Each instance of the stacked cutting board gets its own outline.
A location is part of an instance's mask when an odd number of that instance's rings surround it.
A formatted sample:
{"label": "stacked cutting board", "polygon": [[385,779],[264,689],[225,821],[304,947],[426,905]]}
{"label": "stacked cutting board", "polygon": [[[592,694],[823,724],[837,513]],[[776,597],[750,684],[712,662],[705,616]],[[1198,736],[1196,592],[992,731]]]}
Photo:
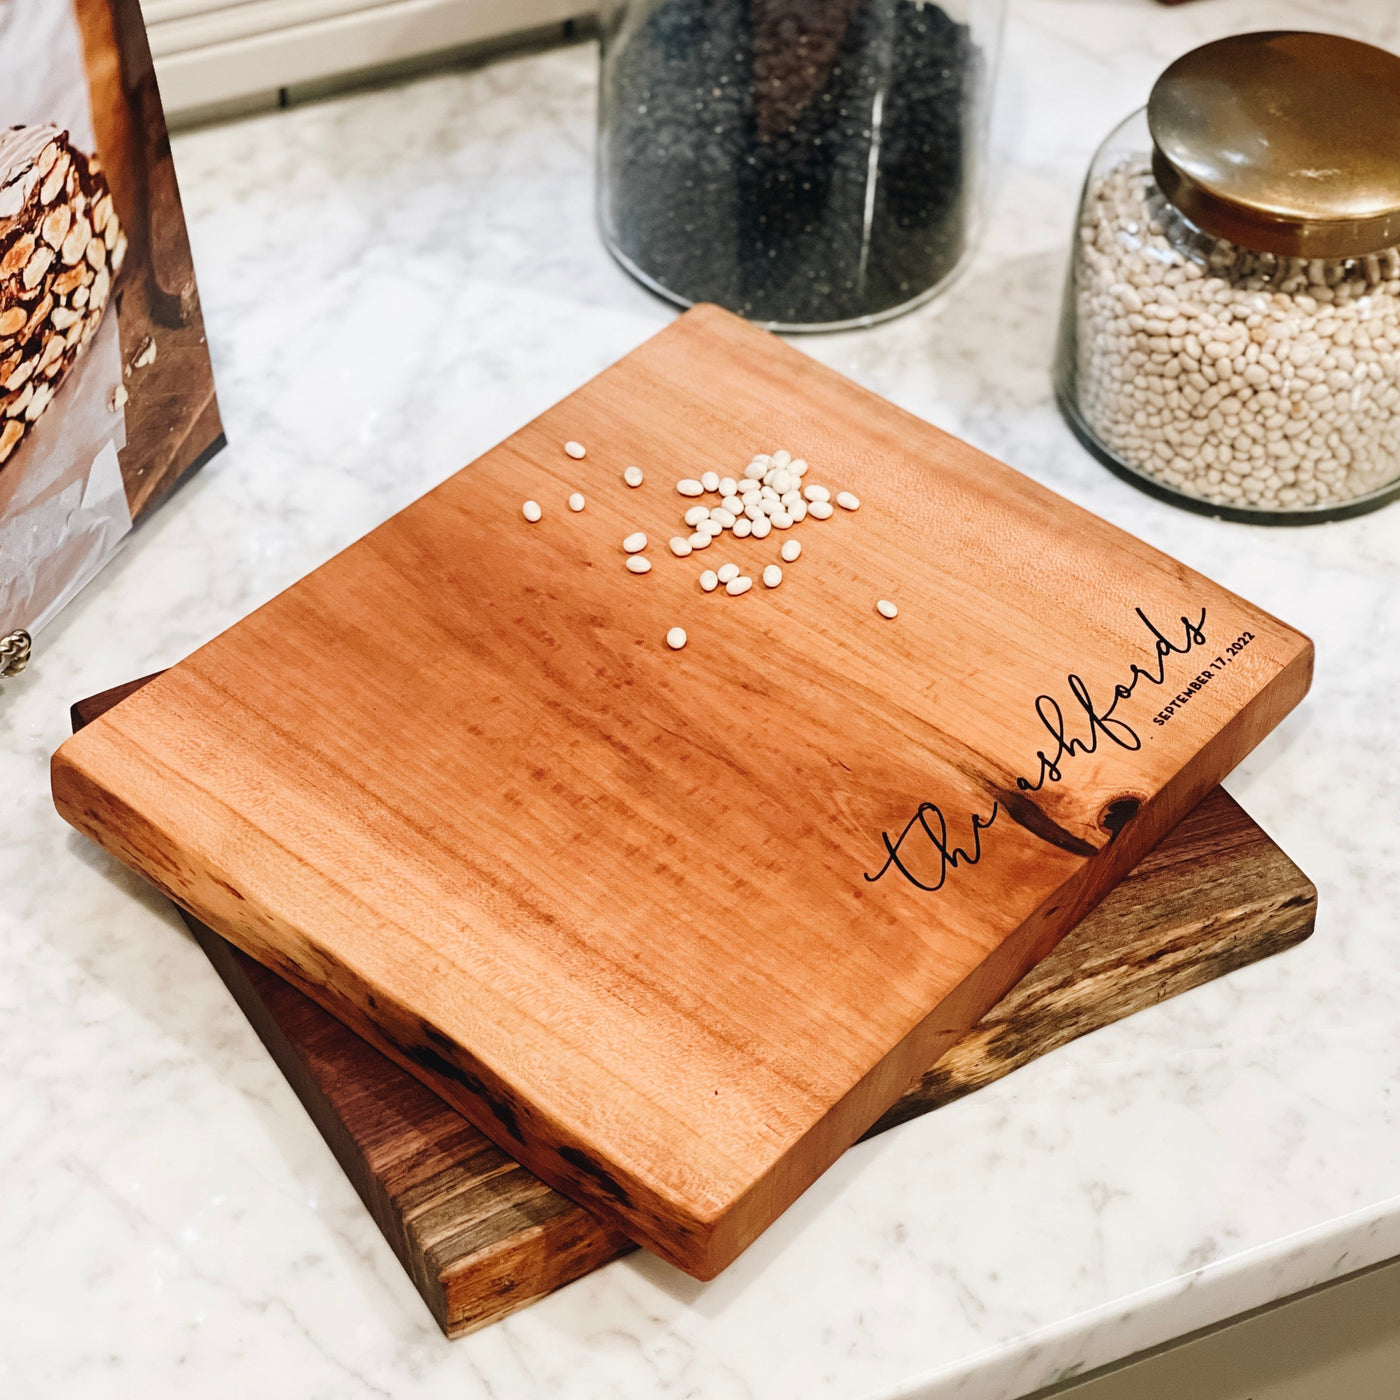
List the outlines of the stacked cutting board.
{"label": "stacked cutting board", "polygon": [[[205,931],[201,937],[450,1331],[489,1319],[638,1243],[701,1279],[722,1270],[853,1141],[1159,996],[1307,934],[1312,889],[1215,785],[1303,695],[1311,674],[1307,639],[1221,588],[724,313],[701,307],[244,621],[88,724],[54,756],[54,796],[63,815],[172,896]],[[658,554],[644,576],[624,569],[623,537],[680,533],[677,479],[738,473],[755,452],[782,444],[863,504],[802,528],[803,551],[778,588],[732,597],[700,590],[701,561]],[[777,536],[711,545],[754,575],[779,552]],[[376,1135],[374,1103],[411,1103],[412,1141]],[[648,481],[632,492],[620,474],[636,462]]]}

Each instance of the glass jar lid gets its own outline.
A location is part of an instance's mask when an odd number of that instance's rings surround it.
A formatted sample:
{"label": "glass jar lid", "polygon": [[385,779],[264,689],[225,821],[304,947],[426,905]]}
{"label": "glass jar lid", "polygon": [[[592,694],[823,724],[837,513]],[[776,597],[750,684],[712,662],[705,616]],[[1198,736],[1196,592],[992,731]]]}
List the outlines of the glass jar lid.
{"label": "glass jar lid", "polygon": [[1400,58],[1379,48],[1342,37],[1310,32],[1275,31],[1234,36],[1204,45],[1179,58],[1159,76],[1148,101],[1148,121],[1154,145],[1153,174],[1164,195],[1204,231],[1253,250],[1303,258],[1347,258],[1371,254],[1400,243]]}

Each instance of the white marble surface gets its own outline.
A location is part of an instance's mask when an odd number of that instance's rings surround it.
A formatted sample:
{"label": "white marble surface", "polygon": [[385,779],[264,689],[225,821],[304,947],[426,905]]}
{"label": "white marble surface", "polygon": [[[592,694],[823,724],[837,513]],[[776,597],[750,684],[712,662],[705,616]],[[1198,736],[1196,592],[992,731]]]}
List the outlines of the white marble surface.
{"label": "white marble surface", "polygon": [[7,1396],[416,1397],[1010,1397],[1400,1251],[1400,1018],[1400,782],[1397,778],[1400,510],[1302,532],[1230,526],[1171,511],[1113,480],[1074,443],[1051,407],[1047,371],[1072,208],[1092,147],[1178,51],[1223,32],[1288,24],[1346,31],[1400,48],[1400,13],[1385,0],[1211,0],[1172,11],[1139,0],[1013,0],[1000,107],[995,217],[970,272],[944,302],[873,332],[804,341],[802,347],[1227,583],[1315,636],[1319,668],[1311,697],[1228,784],[1320,885],[1317,935],[1303,947],[1080,1041],[972,1098],[854,1150],[719,1281],[701,1287],[645,1256],[622,1261],[477,1337],[446,1344],[306,1117],[208,966],[162,901],[63,826],[48,804],[46,758],[65,734],[67,702],[176,660],[640,341],[670,314],[610,264],[590,221],[594,52],[581,46],[182,136],[176,144],[231,447],[133,537],[123,555],[41,639],[36,664],[0,698],[0,874],[0,1392]]}

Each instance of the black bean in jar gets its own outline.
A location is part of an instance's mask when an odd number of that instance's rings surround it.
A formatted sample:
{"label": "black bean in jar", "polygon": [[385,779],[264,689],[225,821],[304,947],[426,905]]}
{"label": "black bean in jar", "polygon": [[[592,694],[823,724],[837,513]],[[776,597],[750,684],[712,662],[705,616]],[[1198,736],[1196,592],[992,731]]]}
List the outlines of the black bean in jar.
{"label": "black bean in jar", "polygon": [[599,163],[601,222],[611,249],[644,280],[684,302],[713,301],[756,321],[791,326],[830,324],[877,316],[915,300],[951,273],[967,245],[973,173],[988,65],[967,24],[957,23],[939,6],[909,0],[664,0],[656,5],[626,3],[605,20]]}

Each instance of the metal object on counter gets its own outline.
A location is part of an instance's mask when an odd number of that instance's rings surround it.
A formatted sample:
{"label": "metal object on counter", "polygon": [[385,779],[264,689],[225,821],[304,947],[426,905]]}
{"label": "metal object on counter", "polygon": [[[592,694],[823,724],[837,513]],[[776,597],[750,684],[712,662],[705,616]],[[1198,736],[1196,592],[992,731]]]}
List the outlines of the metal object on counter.
{"label": "metal object on counter", "polygon": [[1056,377],[1060,406],[1080,439],[1113,471],[1161,498],[1228,518],[1275,523],[1308,523],[1363,513],[1400,495],[1400,162],[1400,58],[1363,43],[1324,34],[1272,32],[1237,36],[1203,46],[1172,63],[1155,84],[1148,105],[1110,134],[1095,156],[1083,194],[1063,316]]}
{"label": "metal object on counter", "polygon": [[31,656],[32,640],[29,633],[22,628],[14,630],[0,640],[0,677],[12,677],[21,673],[27,666]]}
{"label": "metal object on counter", "polygon": [[601,16],[602,60],[598,157],[598,215],[604,243],[623,266],[648,287],[682,306],[710,300],[768,327],[798,331],[868,324],[916,306],[952,279],[974,237],[991,90],[1004,0],[630,0],[608,0]]}

